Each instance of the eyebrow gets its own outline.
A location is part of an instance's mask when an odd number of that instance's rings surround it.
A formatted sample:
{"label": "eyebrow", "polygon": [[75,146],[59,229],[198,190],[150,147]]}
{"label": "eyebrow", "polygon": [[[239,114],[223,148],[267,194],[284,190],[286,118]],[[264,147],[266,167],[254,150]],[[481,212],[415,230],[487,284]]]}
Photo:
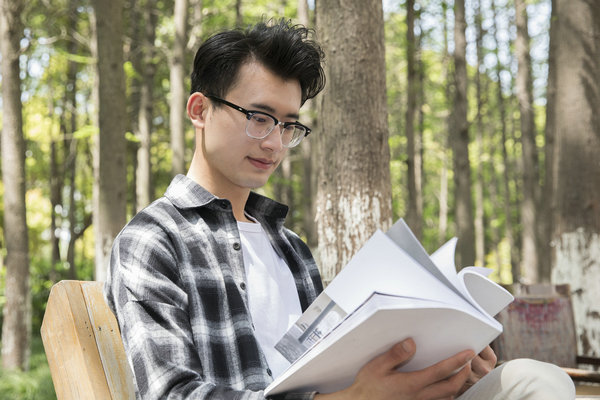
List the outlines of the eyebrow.
{"label": "eyebrow", "polygon": [[[276,113],[276,110],[272,107],[268,105],[261,103],[253,103],[249,106],[256,108],[261,109],[269,113],[274,114]],[[297,120],[299,118],[299,114],[295,113],[290,113],[285,116],[287,118],[292,118]]]}

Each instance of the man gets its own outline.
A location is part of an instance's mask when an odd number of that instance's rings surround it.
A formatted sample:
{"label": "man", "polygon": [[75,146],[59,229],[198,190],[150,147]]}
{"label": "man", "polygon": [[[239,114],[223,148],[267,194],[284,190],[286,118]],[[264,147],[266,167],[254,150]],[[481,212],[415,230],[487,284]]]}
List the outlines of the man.
{"label": "man", "polygon": [[[309,128],[297,121],[302,104],[320,92],[324,85],[321,48],[310,40],[306,29],[283,21],[270,25],[262,23],[246,31],[226,31],[211,37],[201,46],[196,55],[187,112],[195,131],[196,147],[188,174],[174,179],[164,196],[136,215],[115,240],[105,295],[119,322],[127,354],[134,373],[139,399],[263,399],[262,390],[288,366],[287,362],[274,348],[275,343],[322,289],[318,271],[308,248],[296,235],[282,226],[288,208],[250,191],[265,184],[290,148],[299,144],[310,132]],[[352,386],[340,392],[328,394],[291,393],[282,397],[293,399],[417,399],[451,398],[459,393],[475,393],[477,388],[498,386],[496,392],[507,391],[498,371],[487,375],[475,388],[464,391],[494,367],[496,357],[489,348],[477,357],[467,350],[424,370],[412,373],[398,373],[395,368],[415,354],[415,343],[409,338],[364,366]],[[551,368],[545,368],[551,378],[561,375]],[[548,384],[553,391],[557,385]]]}

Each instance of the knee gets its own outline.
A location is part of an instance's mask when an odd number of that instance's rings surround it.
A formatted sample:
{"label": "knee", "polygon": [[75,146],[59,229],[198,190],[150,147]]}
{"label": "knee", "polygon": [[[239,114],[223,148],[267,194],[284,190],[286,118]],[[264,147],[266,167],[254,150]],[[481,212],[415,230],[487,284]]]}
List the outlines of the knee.
{"label": "knee", "polygon": [[549,363],[528,359],[517,359],[508,362],[502,365],[502,385],[512,387],[515,392],[523,393],[522,397],[514,397],[516,398],[549,399],[558,399],[562,400],[575,398],[575,388],[572,380],[562,369],[555,365]]}

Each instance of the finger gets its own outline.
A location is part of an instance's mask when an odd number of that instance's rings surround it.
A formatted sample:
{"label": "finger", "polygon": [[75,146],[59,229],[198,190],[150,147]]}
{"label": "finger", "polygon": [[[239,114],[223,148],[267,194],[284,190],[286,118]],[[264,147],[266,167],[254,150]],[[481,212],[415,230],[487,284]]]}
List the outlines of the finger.
{"label": "finger", "polygon": [[381,371],[391,371],[411,359],[415,352],[416,348],[415,341],[409,338],[393,346],[390,350],[375,358],[367,364],[369,367]]}
{"label": "finger", "polygon": [[477,356],[471,362],[471,366],[472,372],[470,380],[474,383],[479,380],[479,378],[487,374],[491,369],[487,361],[482,359],[481,357]]}
{"label": "finger", "polygon": [[462,368],[475,357],[474,351],[466,350],[422,370],[411,373],[411,379],[414,379],[418,385],[427,386],[439,381],[446,379]]}
{"label": "finger", "polygon": [[491,371],[495,367],[496,361],[496,357],[494,352],[488,347],[481,352],[478,356],[473,359],[471,364],[473,373],[477,378],[482,377]]}
{"label": "finger", "polygon": [[472,382],[477,382],[481,378],[490,372],[494,367],[495,363],[491,362],[490,360],[486,360],[480,357],[475,357],[471,362],[471,368],[473,371],[472,377],[476,379]]}
{"label": "finger", "polygon": [[482,359],[490,361],[494,364],[497,362],[497,357],[495,353],[491,347],[489,346],[488,346],[482,350],[479,354],[479,355]]}
{"label": "finger", "polygon": [[443,380],[434,383],[424,388],[421,393],[422,398],[429,398],[433,399],[446,398],[453,398],[464,386],[471,373],[471,369],[468,363],[455,374]]}

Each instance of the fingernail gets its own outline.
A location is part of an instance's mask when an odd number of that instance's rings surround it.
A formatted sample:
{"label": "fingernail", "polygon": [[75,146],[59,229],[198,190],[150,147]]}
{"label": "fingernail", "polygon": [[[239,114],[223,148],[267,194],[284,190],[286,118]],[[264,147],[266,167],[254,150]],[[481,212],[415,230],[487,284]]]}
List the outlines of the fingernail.
{"label": "fingernail", "polygon": [[411,352],[413,349],[413,341],[410,339],[405,339],[401,344],[403,349],[407,352]]}

